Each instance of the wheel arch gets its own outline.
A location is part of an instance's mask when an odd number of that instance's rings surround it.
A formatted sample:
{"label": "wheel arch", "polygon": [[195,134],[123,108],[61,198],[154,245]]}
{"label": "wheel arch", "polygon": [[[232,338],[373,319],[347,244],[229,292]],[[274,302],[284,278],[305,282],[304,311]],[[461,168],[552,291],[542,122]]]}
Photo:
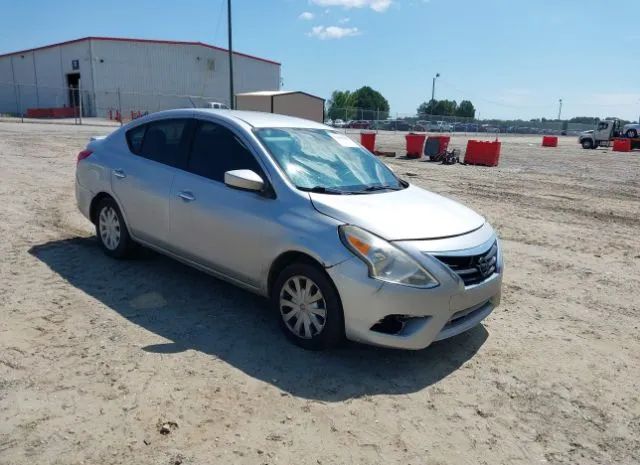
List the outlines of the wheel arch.
{"label": "wheel arch", "polygon": [[318,259],[307,253],[296,250],[290,250],[280,254],[272,263],[269,269],[267,281],[267,295],[272,296],[272,288],[281,272],[288,266],[295,263],[306,263],[316,267],[324,273],[333,286],[339,298],[339,293],[335,284],[329,275],[326,271],[326,266]]}
{"label": "wheel arch", "polygon": [[110,199],[114,201],[118,207],[124,219],[126,224],[128,225],[126,214],[119,201],[111,194],[105,191],[101,191],[95,195],[91,201],[89,212],[90,221],[95,225],[97,220],[97,215],[98,213],[97,208],[100,203],[103,199]]}

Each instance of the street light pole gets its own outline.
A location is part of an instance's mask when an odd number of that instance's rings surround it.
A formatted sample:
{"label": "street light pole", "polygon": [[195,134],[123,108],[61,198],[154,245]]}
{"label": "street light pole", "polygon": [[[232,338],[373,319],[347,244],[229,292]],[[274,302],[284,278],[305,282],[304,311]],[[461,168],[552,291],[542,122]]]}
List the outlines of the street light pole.
{"label": "street light pole", "polygon": [[233,109],[235,108],[234,95],[234,87],[233,64],[233,58],[232,35],[232,19],[231,4],[231,0],[227,0],[228,24],[228,35],[229,69],[229,81],[230,85],[229,89],[230,93],[230,108]]}
{"label": "street light pole", "polygon": [[441,76],[440,75],[438,72],[433,78],[432,85],[432,92],[431,101],[434,101],[435,99],[435,87],[436,79]]}
{"label": "street light pole", "polygon": [[562,99],[559,99],[559,105],[558,116],[558,120],[561,120],[562,102],[563,103]]}

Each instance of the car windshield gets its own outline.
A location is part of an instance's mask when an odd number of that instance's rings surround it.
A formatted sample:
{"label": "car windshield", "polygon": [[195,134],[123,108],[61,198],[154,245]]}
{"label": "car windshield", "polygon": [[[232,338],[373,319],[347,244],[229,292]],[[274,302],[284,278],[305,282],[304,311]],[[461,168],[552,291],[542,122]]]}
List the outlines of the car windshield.
{"label": "car windshield", "polygon": [[298,128],[264,128],[256,130],[256,134],[289,178],[299,189],[334,194],[358,194],[378,191],[403,189],[406,185],[394,175],[390,169],[370,153],[345,135],[331,130]]}

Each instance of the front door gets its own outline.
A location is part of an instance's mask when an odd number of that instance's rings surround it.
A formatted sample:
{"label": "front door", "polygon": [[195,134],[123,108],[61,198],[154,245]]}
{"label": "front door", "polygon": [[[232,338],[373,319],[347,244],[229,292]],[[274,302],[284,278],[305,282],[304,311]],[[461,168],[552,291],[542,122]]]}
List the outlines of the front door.
{"label": "front door", "polygon": [[594,134],[597,141],[609,141],[612,135],[613,121],[600,121]]}
{"label": "front door", "polygon": [[194,134],[186,171],[179,171],[174,178],[171,195],[171,243],[182,256],[258,288],[271,251],[269,245],[278,236],[278,226],[273,220],[273,198],[254,192],[233,189],[224,184],[224,172],[237,169],[250,169],[266,179],[263,169],[255,157],[229,129],[212,122],[199,122]]}

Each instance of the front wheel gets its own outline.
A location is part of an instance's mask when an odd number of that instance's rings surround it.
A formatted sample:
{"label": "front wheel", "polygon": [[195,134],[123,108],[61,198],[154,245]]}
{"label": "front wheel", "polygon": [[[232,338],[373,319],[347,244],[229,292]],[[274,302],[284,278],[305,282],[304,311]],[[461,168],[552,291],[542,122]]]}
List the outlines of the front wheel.
{"label": "front wheel", "polygon": [[638,133],[636,129],[628,129],[625,134],[629,138],[636,138],[638,137]]}
{"label": "front wheel", "polygon": [[582,148],[585,149],[591,149],[594,147],[593,143],[591,139],[583,139],[581,142]]}
{"label": "front wheel", "polygon": [[280,274],[274,284],[271,294],[272,304],[278,312],[282,329],[287,337],[298,345],[306,349],[318,350],[336,347],[344,340],[344,319],[342,307],[338,294],[329,277],[319,267],[305,263],[296,263],[285,268]]}

